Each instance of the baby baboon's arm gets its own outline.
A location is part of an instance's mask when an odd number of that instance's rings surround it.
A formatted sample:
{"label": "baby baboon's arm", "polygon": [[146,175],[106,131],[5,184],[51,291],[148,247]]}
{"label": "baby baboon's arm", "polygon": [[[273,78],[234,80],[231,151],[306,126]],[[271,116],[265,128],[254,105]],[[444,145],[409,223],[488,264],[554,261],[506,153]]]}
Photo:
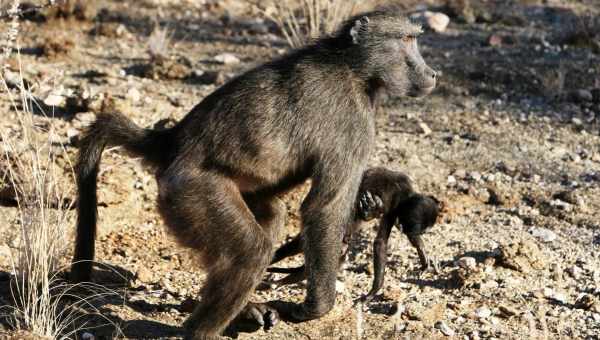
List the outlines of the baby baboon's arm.
{"label": "baby baboon's arm", "polygon": [[383,284],[385,270],[387,259],[387,249],[389,237],[395,221],[395,216],[388,214],[383,218],[379,227],[378,232],[373,244],[374,268],[374,278],[371,290],[363,299],[364,302],[368,302],[372,300],[375,295],[381,288]]}

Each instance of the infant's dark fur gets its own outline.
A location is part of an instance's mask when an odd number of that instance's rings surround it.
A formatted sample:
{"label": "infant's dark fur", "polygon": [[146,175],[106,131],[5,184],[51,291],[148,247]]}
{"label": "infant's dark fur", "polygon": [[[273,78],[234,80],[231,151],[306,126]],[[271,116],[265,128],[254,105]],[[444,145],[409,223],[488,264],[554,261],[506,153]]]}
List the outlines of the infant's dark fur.
{"label": "infant's dark fur", "polygon": [[[384,168],[371,168],[364,173],[360,187],[359,196],[357,202],[355,222],[346,232],[344,236],[344,252],[340,259],[342,263],[351,237],[362,222],[377,218],[381,219],[373,249],[375,274],[373,287],[364,300],[371,300],[383,284],[384,272],[386,264],[388,240],[393,226],[398,226],[407,236],[412,245],[417,249],[423,270],[428,267],[429,261],[423,247],[421,236],[426,230],[435,224],[439,211],[439,202],[433,197],[420,194],[414,191],[410,180],[404,173],[388,170]],[[272,263],[276,263],[284,258],[301,252],[302,238],[301,234],[278,249]],[[283,285],[300,281],[304,278],[304,266],[294,268],[269,268],[268,272],[287,273],[291,274],[284,278],[271,284]]]}

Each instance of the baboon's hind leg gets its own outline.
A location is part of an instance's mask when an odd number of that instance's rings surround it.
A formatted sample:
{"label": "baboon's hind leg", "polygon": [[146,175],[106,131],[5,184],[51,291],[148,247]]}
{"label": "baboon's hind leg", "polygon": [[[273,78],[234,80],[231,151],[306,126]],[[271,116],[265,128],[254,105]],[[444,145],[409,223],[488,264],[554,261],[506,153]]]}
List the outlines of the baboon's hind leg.
{"label": "baboon's hind leg", "polygon": [[208,271],[207,279],[201,291],[201,300],[185,324],[192,334],[193,339],[217,339],[230,322],[244,309],[250,295],[261,278],[272,257],[272,245],[271,236],[258,222],[242,197],[236,184],[228,178],[215,173],[206,172],[187,176],[184,171],[173,171],[173,175],[166,173],[159,181],[159,207],[167,223],[182,244],[196,250],[201,256]]}

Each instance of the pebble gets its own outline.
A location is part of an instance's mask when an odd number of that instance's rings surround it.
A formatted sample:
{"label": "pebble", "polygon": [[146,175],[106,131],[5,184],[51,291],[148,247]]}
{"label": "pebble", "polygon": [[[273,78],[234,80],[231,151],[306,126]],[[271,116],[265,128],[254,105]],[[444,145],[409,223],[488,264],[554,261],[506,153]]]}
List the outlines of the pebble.
{"label": "pebble", "polygon": [[566,270],[569,275],[574,279],[577,280],[581,277],[582,273],[582,269],[576,266],[572,266],[566,269]]}
{"label": "pebble", "polygon": [[552,231],[548,229],[539,227],[533,227],[529,229],[529,233],[534,237],[546,243],[555,241],[557,239],[557,235]]}
{"label": "pebble", "polygon": [[491,311],[488,307],[484,306],[477,308],[474,312],[477,317],[480,318],[485,319],[491,316],[492,312]]}
{"label": "pebble", "polygon": [[130,88],[127,93],[125,97],[135,103],[140,101],[141,99],[141,95],[140,91],[136,88]]}
{"label": "pebble", "polygon": [[139,268],[137,272],[137,277],[141,282],[148,283],[152,283],[153,281],[153,272],[151,271],[147,268],[142,266],[142,267]]}
{"label": "pebble", "polygon": [[427,136],[427,135],[431,134],[432,130],[430,129],[426,123],[422,122],[420,122],[419,125],[420,131],[423,135]]}
{"label": "pebble", "polygon": [[444,335],[449,336],[453,336],[455,335],[455,331],[448,326],[444,321],[439,321],[434,324],[435,328],[441,331]]}
{"label": "pebble", "polygon": [[336,292],[341,294],[345,292],[345,283],[338,280],[336,282]]}
{"label": "pebble", "polygon": [[503,305],[499,305],[499,310],[502,316],[509,317],[515,316],[516,315],[520,313],[515,309],[511,307]]}
{"label": "pebble", "polygon": [[467,269],[472,269],[476,268],[477,264],[475,258],[471,257],[461,257],[461,258],[457,260],[457,265],[462,268]]}
{"label": "pebble", "polygon": [[43,102],[47,105],[50,106],[64,106],[66,102],[66,98],[64,96],[56,94],[51,93],[45,98]]}
{"label": "pebble", "polygon": [[229,53],[224,53],[214,57],[214,60],[219,63],[227,65],[231,65],[238,64],[240,63],[240,59],[234,55]]}
{"label": "pebble", "polygon": [[88,332],[84,332],[81,336],[81,339],[84,340],[93,340],[95,339],[94,335]]}
{"label": "pebble", "polygon": [[415,21],[419,22],[423,24],[432,30],[439,33],[444,32],[450,22],[450,18],[445,14],[440,12],[422,11],[423,12],[418,12],[411,15],[411,19]]}
{"label": "pebble", "polygon": [[448,26],[450,22],[450,18],[446,14],[439,12],[430,12],[428,11],[424,13],[426,20],[427,25],[434,31],[440,33],[445,31]]}

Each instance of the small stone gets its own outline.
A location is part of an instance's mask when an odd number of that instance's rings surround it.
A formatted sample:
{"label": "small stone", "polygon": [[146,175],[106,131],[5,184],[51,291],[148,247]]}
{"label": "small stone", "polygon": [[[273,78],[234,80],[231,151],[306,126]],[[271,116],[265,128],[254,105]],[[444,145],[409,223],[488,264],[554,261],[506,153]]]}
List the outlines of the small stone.
{"label": "small stone", "polygon": [[500,315],[507,318],[520,314],[517,310],[511,307],[503,305],[500,305],[498,308],[500,312]]}
{"label": "small stone", "polygon": [[462,268],[467,269],[472,269],[476,268],[477,264],[476,259],[472,257],[461,257],[461,258],[457,260],[457,265]]}
{"label": "small stone", "polygon": [[[498,282],[497,282],[493,280],[490,280],[485,282],[480,285],[480,290],[492,290],[498,288],[499,286]],[[491,267],[486,267],[489,268]]]}
{"label": "small stone", "polygon": [[338,280],[336,280],[336,292],[341,294],[345,292],[345,283]]}
{"label": "small stone", "polygon": [[45,105],[52,106],[64,106],[66,102],[66,98],[62,95],[50,93],[43,101]]}
{"label": "small stone", "polygon": [[554,241],[557,239],[557,235],[552,231],[548,229],[539,227],[533,227],[529,229],[529,233],[534,237],[537,238],[543,242],[549,243]]}
{"label": "small stone", "polygon": [[94,335],[88,332],[84,332],[81,336],[81,339],[84,340],[93,340],[95,339]]}
{"label": "small stone", "polygon": [[567,273],[574,279],[577,280],[581,277],[582,273],[582,269],[577,266],[573,266],[566,269]]}
{"label": "small stone", "polygon": [[136,88],[131,88],[127,91],[126,98],[128,99],[135,103],[139,102],[141,99],[141,95],[140,91]]}
{"label": "small stone", "polygon": [[421,133],[426,136],[430,134],[431,134],[432,130],[429,128],[427,124],[423,122],[419,122],[419,126],[420,130]]}
{"label": "small stone", "polygon": [[153,283],[153,272],[148,269],[149,268],[144,267],[140,267],[137,272],[137,277],[141,282],[148,283]]}
{"label": "small stone", "polygon": [[476,171],[469,173],[469,178],[476,182],[480,181],[482,177],[480,173]]}
{"label": "small stone", "polygon": [[434,324],[435,328],[439,330],[446,336],[454,336],[455,333],[453,329],[452,329],[443,321],[439,321]]}
{"label": "small stone", "polygon": [[434,31],[440,33],[445,31],[448,26],[450,22],[450,19],[446,14],[437,12],[430,12],[429,11],[430,15],[426,15],[426,21],[428,26]]}
{"label": "small stone", "polygon": [[490,35],[488,39],[488,43],[490,46],[497,47],[502,46],[503,43],[503,39],[501,35],[495,33],[491,35]]}
{"label": "small stone", "polygon": [[234,55],[229,53],[224,53],[214,57],[214,60],[219,63],[227,65],[231,65],[238,64],[240,63],[240,59]]}
{"label": "small stone", "polygon": [[570,204],[576,205],[580,202],[576,194],[573,190],[564,190],[554,193],[552,197],[555,199],[557,199]]}
{"label": "small stone", "polygon": [[453,176],[451,175],[447,177],[447,184],[450,185],[455,185],[457,182],[456,178]]}
{"label": "small stone", "polygon": [[554,300],[562,303],[565,304],[567,303],[568,299],[565,293],[561,292],[557,292],[555,291],[551,298],[552,299]]}
{"label": "small stone", "polygon": [[600,312],[600,305],[598,301],[597,301],[595,297],[589,294],[581,294],[577,299],[574,305],[575,307],[576,308],[586,310],[590,310],[597,313]]}
{"label": "small stone", "polygon": [[213,84],[218,86],[223,84],[226,82],[227,78],[223,72],[219,71],[209,71],[195,70],[193,73],[193,79],[203,84]]}
{"label": "small stone", "polygon": [[478,318],[485,319],[491,316],[492,312],[491,311],[488,307],[484,306],[477,308],[474,312],[474,313]]}

